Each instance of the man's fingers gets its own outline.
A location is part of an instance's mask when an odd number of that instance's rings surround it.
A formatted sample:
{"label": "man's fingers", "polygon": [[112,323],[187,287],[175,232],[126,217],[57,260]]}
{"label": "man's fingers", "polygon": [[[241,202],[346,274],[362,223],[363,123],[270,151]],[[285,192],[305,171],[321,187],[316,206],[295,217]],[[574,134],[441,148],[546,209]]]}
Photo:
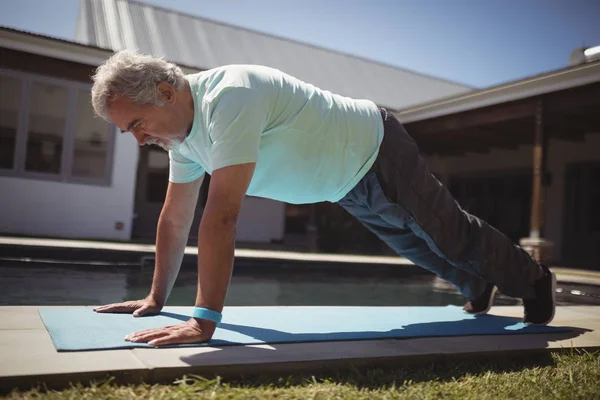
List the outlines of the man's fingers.
{"label": "man's fingers", "polygon": [[147,342],[154,339],[170,335],[170,332],[162,328],[157,329],[150,331],[146,331],[134,333],[126,336],[125,339],[126,341],[139,342]]}
{"label": "man's fingers", "polygon": [[135,337],[136,338],[142,337],[146,335],[154,333],[162,329],[163,328],[153,328],[149,329],[131,333],[125,336],[125,340],[129,340]]}
{"label": "man's fingers", "polygon": [[160,313],[160,309],[152,304],[150,304],[143,300],[138,301],[130,301],[119,303],[115,303],[107,305],[95,307],[93,311],[101,313],[133,313],[133,317],[140,317],[146,315],[155,315]]}
{"label": "man's fingers", "polygon": [[131,312],[136,309],[135,308],[134,306],[128,305],[118,304],[114,304],[116,305],[110,305],[99,307],[94,309],[94,311],[102,313],[103,312],[110,312],[117,313],[121,312],[126,313]]}
{"label": "man's fingers", "polygon": [[104,311],[116,308],[130,307],[133,305],[129,302],[123,302],[121,303],[114,303],[106,305],[96,307],[92,310],[97,311]]}
{"label": "man's fingers", "polygon": [[160,313],[160,309],[156,308],[157,307],[152,307],[148,305],[144,305],[133,313],[134,318],[135,317],[141,317],[147,315],[155,315]]}
{"label": "man's fingers", "polygon": [[152,346],[157,346],[175,344],[202,343],[210,339],[201,339],[196,335],[186,335],[184,332],[179,334],[169,334],[165,336],[149,341],[148,344]]}
{"label": "man's fingers", "polygon": [[141,317],[145,315],[146,315],[149,310],[149,306],[145,305],[133,312],[133,316],[136,317]]}
{"label": "man's fingers", "polygon": [[172,329],[176,329],[178,327],[175,325],[169,325],[171,326],[167,326],[159,328],[152,328],[140,331],[134,332],[130,334],[127,335],[126,338],[138,337],[142,337],[148,335],[149,335],[160,332],[167,332]]}
{"label": "man's fingers", "polygon": [[115,306],[112,305],[105,305],[107,306],[102,306],[94,308],[93,310],[96,312],[107,312],[105,311],[109,310]]}
{"label": "man's fingers", "polygon": [[166,330],[177,329],[177,325],[169,325],[171,326],[167,326],[159,328],[152,328],[140,331],[134,332],[132,333],[127,335],[126,338],[129,337],[138,337],[143,336],[148,334],[152,334],[157,332],[161,332]]}
{"label": "man's fingers", "polygon": [[97,312],[101,312],[114,306],[112,305],[103,305],[105,306],[100,306],[93,308],[93,311]]}
{"label": "man's fingers", "polygon": [[206,332],[200,328],[195,320],[191,319],[188,321],[180,324],[144,330],[144,331],[135,332],[125,336],[125,340],[138,343],[147,343],[152,346],[157,346],[175,344],[200,343],[208,341],[212,336],[212,331]]}
{"label": "man's fingers", "polygon": [[162,336],[164,337],[153,339],[155,340],[148,341],[148,345],[155,346],[167,345],[172,344],[177,344],[184,343],[186,342],[182,342],[180,337],[169,334],[166,336]]}

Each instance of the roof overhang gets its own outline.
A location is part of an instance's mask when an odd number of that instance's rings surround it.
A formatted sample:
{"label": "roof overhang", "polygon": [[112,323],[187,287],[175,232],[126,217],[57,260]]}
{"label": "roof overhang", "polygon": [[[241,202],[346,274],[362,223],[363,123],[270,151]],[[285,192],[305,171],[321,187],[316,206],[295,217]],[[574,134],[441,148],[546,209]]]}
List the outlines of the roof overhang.
{"label": "roof overhang", "polygon": [[600,82],[600,61],[592,62],[547,73],[497,86],[443,99],[397,111],[395,114],[402,123],[407,123],[420,121],[477,109],[533,97],[562,90],[574,88],[596,82]]}
{"label": "roof overhang", "polygon": [[64,40],[4,28],[0,28],[0,47],[63,60],[94,66],[98,66],[112,54],[112,51],[91,46],[84,45]]}
{"label": "roof overhang", "polygon": [[[108,58],[115,53],[111,50],[83,44],[71,41],[45,36],[33,33],[15,30],[10,28],[0,27],[0,47],[24,52],[37,55],[93,66],[99,66]],[[199,70],[184,65],[178,64],[184,73],[193,73]]]}

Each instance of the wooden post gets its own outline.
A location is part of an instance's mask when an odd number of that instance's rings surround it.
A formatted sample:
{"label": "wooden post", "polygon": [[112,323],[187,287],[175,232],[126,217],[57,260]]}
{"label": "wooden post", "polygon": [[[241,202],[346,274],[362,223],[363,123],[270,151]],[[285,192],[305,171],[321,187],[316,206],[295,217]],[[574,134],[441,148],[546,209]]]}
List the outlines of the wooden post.
{"label": "wooden post", "polygon": [[538,100],[536,107],[535,120],[535,131],[533,153],[533,182],[530,230],[530,238],[538,238],[542,236],[544,220],[543,212],[544,204],[544,196],[545,192],[543,184],[543,177],[545,173],[544,168],[545,164],[544,159],[544,143],[543,110],[543,104],[542,100]]}
{"label": "wooden post", "polygon": [[544,232],[545,200],[545,187],[547,183],[547,158],[548,138],[544,131],[544,109],[543,102],[540,98],[536,104],[533,156],[533,176],[531,217],[530,226],[530,234],[528,238],[521,239],[520,244],[538,260],[545,261],[550,257],[550,251],[551,243],[547,242],[543,237]]}

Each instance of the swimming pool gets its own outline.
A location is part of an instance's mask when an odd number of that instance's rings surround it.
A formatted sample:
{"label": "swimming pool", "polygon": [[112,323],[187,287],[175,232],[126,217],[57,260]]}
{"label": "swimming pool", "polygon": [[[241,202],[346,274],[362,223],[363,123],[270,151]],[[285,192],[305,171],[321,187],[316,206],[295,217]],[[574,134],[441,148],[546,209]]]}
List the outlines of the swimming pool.
{"label": "swimming pool", "polygon": [[[429,306],[462,305],[465,299],[449,284],[428,274],[402,272],[402,266],[365,268],[338,266],[325,268],[303,267],[297,265],[265,266],[253,266],[235,267],[225,306],[309,306]],[[0,305],[95,305],[143,298],[149,293],[154,268],[126,265],[87,265],[0,261]],[[168,306],[192,306],[195,302],[197,273],[193,266],[184,264],[168,302]],[[591,286],[559,283],[557,290],[557,301],[559,305],[585,304],[600,304],[600,297],[589,293],[598,293],[599,289]],[[498,295],[495,304],[510,305],[520,304],[520,300]]]}

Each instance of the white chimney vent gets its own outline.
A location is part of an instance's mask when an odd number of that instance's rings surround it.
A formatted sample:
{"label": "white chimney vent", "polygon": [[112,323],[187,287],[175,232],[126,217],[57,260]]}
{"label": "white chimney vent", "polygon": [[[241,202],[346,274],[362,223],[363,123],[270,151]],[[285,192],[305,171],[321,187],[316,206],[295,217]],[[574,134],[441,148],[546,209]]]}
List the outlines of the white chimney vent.
{"label": "white chimney vent", "polygon": [[572,52],[569,58],[569,65],[572,66],[577,65],[596,60],[600,60],[600,46],[596,46],[592,47],[585,48],[583,47],[577,48]]}

